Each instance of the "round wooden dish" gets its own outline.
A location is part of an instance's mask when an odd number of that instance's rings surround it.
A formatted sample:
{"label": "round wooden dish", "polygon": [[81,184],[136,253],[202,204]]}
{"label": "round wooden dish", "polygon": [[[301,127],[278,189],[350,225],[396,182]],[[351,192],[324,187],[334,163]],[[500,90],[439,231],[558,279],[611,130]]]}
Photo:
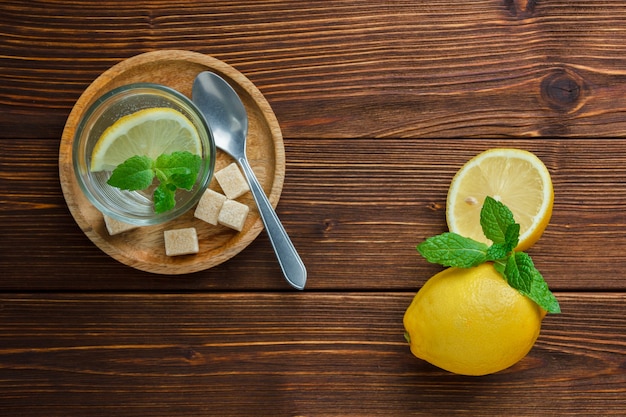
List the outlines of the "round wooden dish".
{"label": "round wooden dish", "polygon": [[[161,274],[184,274],[208,269],[233,257],[250,244],[259,234],[263,227],[256,205],[249,192],[237,200],[251,207],[243,230],[239,232],[220,226],[214,226],[193,217],[193,210],[170,222],[161,225],[138,228],[119,235],[111,236],[107,232],[102,215],[84,196],[73,174],[72,163],[72,146],[75,130],[83,114],[95,100],[108,91],[119,86],[136,82],[150,82],[169,86],[190,97],[193,81],[198,73],[208,70],[221,76],[230,83],[240,96],[248,112],[249,126],[247,141],[247,153],[251,165],[272,205],[276,207],[282,191],[285,169],[285,157],[281,131],[275,116],[264,96],[245,76],[229,65],[207,55],[186,51],[170,50],[145,53],[126,60],[107,70],[90,85],[78,100],[69,116],[62,135],[59,157],[60,181],[67,204],[75,220],[90,240],[106,253],[118,261],[140,270]],[[198,234],[200,253],[192,255],[170,257],[165,254],[163,231],[183,227],[195,227]],[[215,169],[219,170],[234,161],[228,155],[218,150]],[[214,178],[209,187],[221,192]]]}

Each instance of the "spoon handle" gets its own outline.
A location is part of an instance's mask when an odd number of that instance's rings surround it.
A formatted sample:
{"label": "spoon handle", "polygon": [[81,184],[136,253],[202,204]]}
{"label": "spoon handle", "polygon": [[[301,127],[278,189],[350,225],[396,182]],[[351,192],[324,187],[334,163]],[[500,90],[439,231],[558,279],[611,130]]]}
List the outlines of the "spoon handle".
{"label": "spoon handle", "polygon": [[283,226],[268,199],[264,191],[259,183],[246,158],[239,158],[237,161],[241,167],[250,187],[251,192],[255,200],[262,220],[277,257],[282,270],[288,282],[297,289],[304,289],[307,276],[306,268]]}

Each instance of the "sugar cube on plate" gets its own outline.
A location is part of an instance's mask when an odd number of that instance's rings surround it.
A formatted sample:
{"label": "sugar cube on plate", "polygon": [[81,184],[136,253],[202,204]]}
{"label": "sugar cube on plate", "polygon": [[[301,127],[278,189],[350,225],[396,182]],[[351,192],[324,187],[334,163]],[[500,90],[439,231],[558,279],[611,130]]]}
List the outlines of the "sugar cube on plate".
{"label": "sugar cube on plate", "polygon": [[199,253],[199,249],[197,233],[195,228],[191,227],[189,228],[173,229],[164,231],[165,249],[167,256],[174,256]]}
{"label": "sugar cube on plate", "polygon": [[201,198],[195,210],[194,215],[197,218],[213,225],[217,225],[219,214],[223,204],[227,199],[227,197],[211,189],[207,189]]}
{"label": "sugar cube on plate", "polygon": [[218,217],[218,223],[225,226],[238,231],[242,230],[250,208],[246,205],[236,201],[228,199],[223,204]]}
{"label": "sugar cube on plate", "polygon": [[215,177],[227,198],[230,199],[236,199],[250,190],[247,182],[236,163],[231,163],[231,164],[215,173]]}
{"label": "sugar cube on plate", "polygon": [[103,215],[106,228],[109,234],[112,236],[137,228],[139,226],[126,223],[112,218],[106,215]]}

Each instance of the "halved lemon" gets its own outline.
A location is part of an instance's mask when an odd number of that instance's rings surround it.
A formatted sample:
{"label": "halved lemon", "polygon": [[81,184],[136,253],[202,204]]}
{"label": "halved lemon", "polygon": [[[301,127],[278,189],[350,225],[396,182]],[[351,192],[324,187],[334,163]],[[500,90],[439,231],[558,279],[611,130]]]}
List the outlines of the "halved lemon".
{"label": "halved lemon", "polygon": [[469,160],[456,174],[451,183],[447,197],[446,215],[449,231],[489,244],[492,243],[484,236],[480,223],[480,212],[485,198],[489,196],[503,203],[512,211],[515,221],[520,224],[520,239],[516,249],[522,251],[528,249],[541,237],[551,218],[554,196],[553,187],[549,171],[537,156],[525,150],[508,148],[494,148],[486,151]]}
{"label": "halved lemon", "polygon": [[194,126],[188,118],[178,111],[170,108],[147,108],[125,116],[106,129],[96,143],[91,156],[91,171],[97,171],[112,170],[132,156],[147,156],[154,160],[162,154],[168,154],[178,151],[186,151],[198,155],[202,155],[202,144],[198,133]]}

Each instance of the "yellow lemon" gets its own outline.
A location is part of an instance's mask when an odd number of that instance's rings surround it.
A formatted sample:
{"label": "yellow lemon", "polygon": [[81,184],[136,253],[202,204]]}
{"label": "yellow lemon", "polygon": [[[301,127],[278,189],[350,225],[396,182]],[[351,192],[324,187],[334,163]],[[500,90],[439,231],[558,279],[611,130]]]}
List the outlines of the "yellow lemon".
{"label": "yellow lemon", "polygon": [[162,154],[169,154],[176,151],[186,151],[198,155],[202,155],[202,144],[198,133],[191,121],[180,112],[170,108],[147,108],[125,116],[121,118],[105,130],[95,145],[91,157],[91,171],[112,170],[129,158],[136,155],[147,156],[154,160]]}
{"label": "yellow lemon", "polygon": [[478,376],[493,373],[508,368],[522,359],[530,350],[538,337],[542,320],[546,313],[534,302],[511,287],[489,262],[469,269],[449,268],[431,277],[418,292],[404,314],[404,325],[412,354],[442,369],[458,374]]}
{"label": "yellow lemon", "polygon": [[489,244],[491,242],[484,236],[480,223],[480,212],[486,196],[490,196],[506,205],[513,213],[515,221],[520,224],[520,239],[516,249],[520,251],[526,250],[540,238],[551,218],[554,198],[553,186],[549,172],[540,159],[528,151],[508,148],[496,148],[484,152],[469,160],[456,174],[451,183],[447,198],[446,215],[449,231]]}

